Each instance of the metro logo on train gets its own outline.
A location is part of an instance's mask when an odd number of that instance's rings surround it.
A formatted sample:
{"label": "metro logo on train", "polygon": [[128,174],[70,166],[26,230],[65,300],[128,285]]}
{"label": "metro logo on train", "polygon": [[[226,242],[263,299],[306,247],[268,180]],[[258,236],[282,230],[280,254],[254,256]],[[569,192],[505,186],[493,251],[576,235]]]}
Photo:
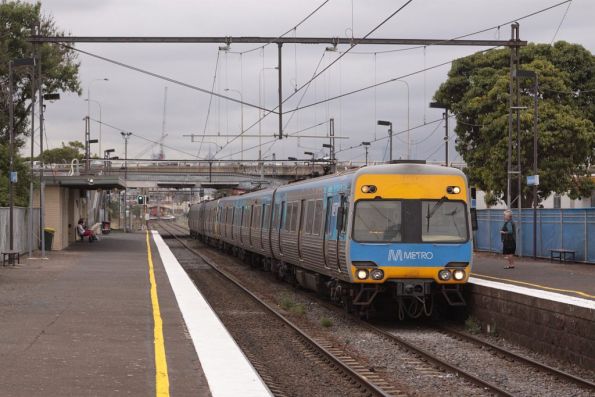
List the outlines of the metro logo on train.
{"label": "metro logo on train", "polygon": [[392,249],[388,251],[388,261],[392,261],[415,260],[432,260],[434,257],[434,253],[430,251],[412,251],[392,250]]}

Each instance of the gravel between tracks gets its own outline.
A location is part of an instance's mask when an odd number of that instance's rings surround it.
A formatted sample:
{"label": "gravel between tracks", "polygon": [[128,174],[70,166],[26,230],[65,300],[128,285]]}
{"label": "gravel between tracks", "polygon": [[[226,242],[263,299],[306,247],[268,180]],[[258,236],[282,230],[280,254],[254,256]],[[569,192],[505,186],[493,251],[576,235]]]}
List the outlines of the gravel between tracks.
{"label": "gravel between tracks", "polygon": [[[292,306],[284,311],[298,326],[310,329],[314,329],[362,363],[386,379],[392,382],[409,395],[414,396],[426,396],[439,394],[443,396],[488,396],[490,393],[451,374],[443,372],[432,367],[378,335],[363,328],[347,315],[327,308],[315,302],[309,294],[300,293],[286,283],[276,281],[271,274],[253,269],[226,255],[214,250],[205,251],[203,244],[195,242],[194,247],[200,249],[217,263],[221,267],[241,280],[244,285],[270,303],[283,307]],[[323,326],[323,322],[331,325],[327,327]]]}
{"label": "gravel between tracks", "polygon": [[351,383],[349,378],[341,376],[309,350],[308,344],[300,340],[291,329],[273,316],[218,273],[211,269],[198,258],[191,259],[191,254],[184,250],[175,248],[177,244],[167,240],[173,252],[246,355],[252,360],[256,360],[254,365],[264,379],[273,379],[275,395],[294,396],[360,396],[365,395],[358,385]]}

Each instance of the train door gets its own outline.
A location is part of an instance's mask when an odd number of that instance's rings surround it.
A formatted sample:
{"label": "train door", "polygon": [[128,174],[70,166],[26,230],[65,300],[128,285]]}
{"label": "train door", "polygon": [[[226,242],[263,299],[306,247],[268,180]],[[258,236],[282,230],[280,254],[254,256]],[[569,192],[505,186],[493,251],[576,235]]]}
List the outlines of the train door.
{"label": "train door", "polygon": [[347,226],[347,213],[348,209],[347,204],[347,198],[341,193],[340,198],[339,205],[337,209],[336,220],[337,223],[336,228],[337,229],[336,238],[335,257],[337,269],[340,273],[341,269],[340,253],[341,245],[345,243],[345,234]]}
{"label": "train door", "polygon": [[333,200],[332,196],[328,196],[326,200],[325,228],[324,230],[323,243],[324,263],[327,268],[336,267],[336,260],[337,259],[333,260],[333,256],[330,249],[330,244],[332,244],[332,238],[333,230],[332,226],[333,214]]}
{"label": "train door", "polygon": [[278,236],[279,251],[281,255],[283,255],[282,242],[281,235],[282,237],[282,229],[284,225],[284,218],[285,218],[284,214],[286,205],[286,201],[282,201],[281,203],[279,215]]}

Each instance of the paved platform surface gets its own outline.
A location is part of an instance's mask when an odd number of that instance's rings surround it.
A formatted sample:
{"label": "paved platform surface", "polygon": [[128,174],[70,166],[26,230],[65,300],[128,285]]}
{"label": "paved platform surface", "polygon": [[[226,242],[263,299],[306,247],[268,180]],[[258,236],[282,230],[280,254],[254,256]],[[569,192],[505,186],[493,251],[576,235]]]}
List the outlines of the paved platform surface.
{"label": "paved platform surface", "polygon": [[566,262],[560,263],[541,259],[535,260],[531,258],[515,258],[515,269],[505,269],[506,262],[502,255],[490,253],[475,252],[472,276],[488,280],[512,284],[524,287],[539,289],[585,299],[595,300],[595,265],[587,264]]}
{"label": "paved platform surface", "polygon": [[[49,260],[23,258],[20,265],[0,268],[0,396],[111,396],[116,395],[149,396],[156,394],[154,330],[145,234],[113,233],[94,243],[76,242],[68,250],[48,253]],[[171,396],[210,396],[209,388],[155,246],[151,243],[163,327]]]}

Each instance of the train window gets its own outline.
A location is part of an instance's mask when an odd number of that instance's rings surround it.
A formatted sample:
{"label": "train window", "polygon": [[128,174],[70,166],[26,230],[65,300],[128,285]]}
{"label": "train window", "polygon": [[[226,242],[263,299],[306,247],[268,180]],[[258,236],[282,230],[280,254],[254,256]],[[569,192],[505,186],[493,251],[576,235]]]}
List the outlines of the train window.
{"label": "train window", "polygon": [[319,235],[321,227],[322,221],[322,200],[316,200],[315,202],[313,214],[313,227],[312,234],[315,235]]}
{"label": "train window", "polygon": [[262,219],[262,223],[261,228],[267,230],[269,229],[270,217],[270,204],[263,204],[262,210],[263,214]]}
{"label": "train window", "polygon": [[277,229],[279,225],[280,211],[280,204],[276,203],[274,207],[274,211],[273,216],[272,225],[274,229]]}
{"label": "train window", "polygon": [[298,215],[299,209],[298,204],[299,203],[295,202],[292,204],[293,208],[291,219],[291,231],[294,232],[297,230],[298,226]]}
{"label": "train window", "polygon": [[353,239],[357,241],[366,242],[398,242],[402,240],[401,229],[401,202],[394,200],[384,200],[380,201],[374,200],[361,200],[356,203],[353,231]]}
{"label": "train window", "polygon": [[312,228],[314,212],[314,201],[308,201],[306,205],[305,227],[305,230],[306,234],[312,234]]}
{"label": "train window", "polygon": [[279,229],[287,230],[285,225],[287,218],[287,214],[283,214],[289,210],[287,207],[286,202],[282,202],[281,205],[279,213]]}
{"label": "train window", "polygon": [[261,222],[261,207],[260,205],[257,205],[253,206],[253,211],[252,228],[260,228]]}
{"label": "train window", "polygon": [[421,221],[422,225],[421,229],[421,238],[423,242],[463,242],[467,240],[467,223],[465,206],[463,202],[457,201],[427,200],[422,202]]}

